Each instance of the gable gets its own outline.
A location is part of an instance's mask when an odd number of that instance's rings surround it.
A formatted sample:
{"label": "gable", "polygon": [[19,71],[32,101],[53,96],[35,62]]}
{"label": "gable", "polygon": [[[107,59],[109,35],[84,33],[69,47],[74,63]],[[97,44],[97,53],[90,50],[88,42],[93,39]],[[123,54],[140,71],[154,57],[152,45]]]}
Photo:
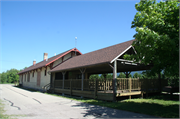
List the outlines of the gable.
{"label": "gable", "polygon": [[[19,72],[18,74],[20,74],[34,70],[39,69],[37,68],[47,67],[47,66],[51,67],[52,70],[52,66],[55,61],[59,60],[59,62],[58,62],[55,63],[58,65],[58,63],[60,63],[60,62],[60,60],[58,59],[65,58],[66,60],[71,57],[70,56],[70,54],[72,58],[73,53],[71,53],[76,51],[77,55],[82,55],[82,54],[78,49],[74,48],[73,49],[66,51],[50,58],[48,60],[44,60],[34,65],[32,65],[29,67]],[[65,61],[64,59],[63,61]]]}

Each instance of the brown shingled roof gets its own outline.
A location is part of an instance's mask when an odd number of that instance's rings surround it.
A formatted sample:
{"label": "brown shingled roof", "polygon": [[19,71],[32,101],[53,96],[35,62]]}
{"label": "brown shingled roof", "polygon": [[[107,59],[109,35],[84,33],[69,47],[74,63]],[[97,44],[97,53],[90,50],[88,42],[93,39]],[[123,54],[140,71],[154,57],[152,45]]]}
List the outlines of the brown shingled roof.
{"label": "brown shingled roof", "polygon": [[[45,60],[35,64],[36,65],[33,65],[19,72],[18,74],[24,73],[29,71],[37,69],[48,65],[62,57],[69,53],[69,52],[74,51],[75,51],[75,48],[71,49],[62,53],[59,54],[50,58],[49,57],[47,61]],[[82,54],[77,48],[76,50],[78,52],[80,53],[78,54]]]}
{"label": "brown shingled roof", "polygon": [[49,71],[51,72],[55,72],[59,71],[72,69],[86,67],[84,66],[88,66],[104,63],[110,62],[109,63],[116,57],[124,51],[129,47],[130,47],[133,42],[136,39],[132,40],[118,44],[108,47],[98,50],[88,53],[74,57],[70,59],[58,66],[51,70]]}

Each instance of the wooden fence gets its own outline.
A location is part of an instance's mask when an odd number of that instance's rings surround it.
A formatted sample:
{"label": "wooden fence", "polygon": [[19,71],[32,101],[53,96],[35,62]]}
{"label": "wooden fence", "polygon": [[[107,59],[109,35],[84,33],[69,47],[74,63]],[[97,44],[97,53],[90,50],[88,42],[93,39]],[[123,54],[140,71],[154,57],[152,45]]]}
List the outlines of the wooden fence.
{"label": "wooden fence", "polygon": [[[109,90],[113,90],[112,81],[112,79],[84,79],[83,82],[83,90],[87,91],[94,91],[97,86],[97,90],[100,91]],[[82,90],[81,88],[82,86],[82,80],[80,79],[65,79],[64,82],[64,89],[80,90]],[[55,80],[54,85],[55,88],[63,88],[63,80]]]}
{"label": "wooden fence", "polygon": [[[84,79],[83,82],[83,90],[82,87],[82,80],[80,79],[65,79],[64,82],[64,89],[63,86],[63,80],[55,80],[54,82],[54,86],[55,92],[64,93],[72,95],[84,96],[85,97],[95,98],[107,100],[113,100],[113,79]],[[162,79],[161,80],[157,79],[145,79],[127,78],[117,78],[116,82],[117,86],[117,92],[116,90],[117,95],[115,96],[120,96],[135,95],[139,94],[142,92],[156,92],[161,91],[162,87],[166,86],[167,85],[167,81]],[[137,93],[132,93],[134,92],[139,92]]]}

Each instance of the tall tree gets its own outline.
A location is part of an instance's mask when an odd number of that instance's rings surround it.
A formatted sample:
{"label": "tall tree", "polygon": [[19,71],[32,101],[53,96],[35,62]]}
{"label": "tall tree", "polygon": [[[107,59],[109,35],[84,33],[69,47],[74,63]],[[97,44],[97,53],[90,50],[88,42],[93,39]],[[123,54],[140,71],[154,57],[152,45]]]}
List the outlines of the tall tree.
{"label": "tall tree", "polygon": [[[135,29],[137,33],[133,36],[136,40],[132,44],[137,52],[137,54],[130,57],[134,60],[137,62],[140,62],[146,64],[153,64],[153,68],[151,69],[151,73],[159,73],[164,70],[164,74],[168,76],[179,76],[179,2],[176,0],[172,0],[162,1],[157,3],[156,0],[141,0],[140,2],[135,5],[136,10],[138,11],[135,16],[131,27]],[[125,56],[126,60],[128,57],[126,54]]]}

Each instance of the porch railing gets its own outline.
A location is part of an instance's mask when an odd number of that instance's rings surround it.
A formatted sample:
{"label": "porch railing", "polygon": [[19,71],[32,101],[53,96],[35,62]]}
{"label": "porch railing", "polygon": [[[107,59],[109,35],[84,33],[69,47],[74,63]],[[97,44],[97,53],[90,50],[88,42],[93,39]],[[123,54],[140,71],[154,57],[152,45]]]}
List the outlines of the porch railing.
{"label": "porch railing", "polygon": [[[146,79],[128,78],[117,78],[117,90],[122,91],[130,91],[128,90],[135,91],[151,91],[160,90],[162,87],[167,85],[167,81],[162,79],[161,80],[161,84],[159,79]],[[96,87],[97,92],[98,91],[108,91],[113,90],[113,79],[84,79],[83,82],[83,90],[85,91],[94,91]],[[80,79],[65,79],[64,82],[64,89],[78,90],[82,90],[81,88],[82,86],[82,80]],[[54,88],[58,88],[62,89],[63,87],[63,80],[55,80],[54,83]]]}

